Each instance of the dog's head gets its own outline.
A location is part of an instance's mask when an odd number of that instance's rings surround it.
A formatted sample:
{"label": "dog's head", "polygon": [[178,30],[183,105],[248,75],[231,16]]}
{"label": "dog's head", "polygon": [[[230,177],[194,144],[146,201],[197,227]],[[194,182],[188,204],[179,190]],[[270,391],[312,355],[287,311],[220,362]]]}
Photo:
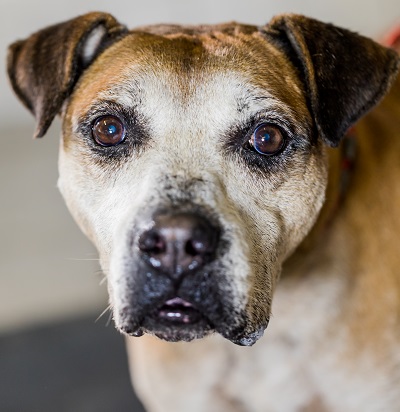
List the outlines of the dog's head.
{"label": "dog's head", "polygon": [[169,341],[190,340],[215,331],[237,344],[251,345],[261,336],[269,320],[272,296],[284,261],[302,241],[315,222],[324,201],[327,178],[325,145],[336,146],[347,128],[380,99],[388,88],[398,63],[397,55],[367,39],[345,30],[300,16],[286,15],[275,18],[267,26],[259,28],[237,24],[192,27],[164,26],[146,27],[129,32],[112,17],[101,13],[92,13],[49,28],[11,46],[9,56],[9,74],[16,93],[37,118],[36,136],[43,136],[57,112],[61,112],[63,120],[59,186],[72,213],[82,229],[98,248],[103,269],[107,275],[111,302],[117,327],[128,334],[139,335],[146,331]]}

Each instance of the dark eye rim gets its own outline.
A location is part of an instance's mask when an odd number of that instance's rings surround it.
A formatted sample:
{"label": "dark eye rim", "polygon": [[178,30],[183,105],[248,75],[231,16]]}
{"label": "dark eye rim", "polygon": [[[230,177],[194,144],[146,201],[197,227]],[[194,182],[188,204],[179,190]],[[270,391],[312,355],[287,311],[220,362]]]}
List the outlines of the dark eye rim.
{"label": "dark eye rim", "polygon": [[[288,138],[288,133],[281,127],[277,124],[272,122],[266,121],[260,122],[255,126],[251,129],[246,138],[245,144],[242,146],[247,150],[251,151],[256,154],[262,157],[273,157],[278,155],[282,153],[286,148],[288,144],[289,139]],[[279,149],[274,152],[270,153],[263,153],[257,150],[254,146],[252,142],[252,138],[259,128],[266,126],[270,126],[278,129],[282,136],[283,141]]]}
{"label": "dark eye rim", "polygon": [[[120,117],[113,114],[103,114],[103,115],[96,117],[91,123],[91,133],[93,141],[99,146],[104,148],[113,147],[117,146],[121,144],[125,141],[127,133],[126,126],[125,122]],[[123,130],[122,136],[120,140],[116,143],[112,143],[108,144],[102,142],[97,138],[96,138],[94,130],[96,123],[107,117],[110,117],[118,120],[122,126]]]}

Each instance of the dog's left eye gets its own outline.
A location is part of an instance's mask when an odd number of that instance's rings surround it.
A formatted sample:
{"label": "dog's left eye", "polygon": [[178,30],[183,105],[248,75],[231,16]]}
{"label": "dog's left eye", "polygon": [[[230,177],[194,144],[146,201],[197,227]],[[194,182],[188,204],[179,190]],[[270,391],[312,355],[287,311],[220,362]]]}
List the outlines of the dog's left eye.
{"label": "dog's left eye", "polygon": [[281,130],[276,126],[269,123],[265,123],[258,126],[254,131],[249,141],[250,146],[251,146],[259,153],[263,155],[274,155],[280,152],[283,148],[285,144],[285,138]]}
{"label": "dog's left eye", "polygon": [[125,138],[125,127],[122,121],[118,117],[110,115],[106,115],[98,118],[94,122],[92,128],[92,134],[95,141],[102,146],[114,146],[120,144]]}

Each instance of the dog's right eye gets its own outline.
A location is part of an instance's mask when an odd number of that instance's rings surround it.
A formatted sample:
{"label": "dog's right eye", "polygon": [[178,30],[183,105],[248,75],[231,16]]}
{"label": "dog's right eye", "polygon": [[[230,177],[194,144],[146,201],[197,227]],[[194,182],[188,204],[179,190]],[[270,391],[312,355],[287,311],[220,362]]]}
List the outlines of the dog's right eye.
{"label": "dog's right eye", "polygon": [[110,115],[98,117],[94,122],[92,128],[92,134],[94,139],[99,145],[107,147],[117,145],[121,143],[125,138],[125,127],[122,121],[118,117]]}
{"label": "dog's right eye", "polygon": [[279,153],[283,148],[285,144],[285,139],[284,135],[280,129],[276,125],[265,123],[258,126],[254,131],[248,143],[252,147],[261,155],[271,156]]}

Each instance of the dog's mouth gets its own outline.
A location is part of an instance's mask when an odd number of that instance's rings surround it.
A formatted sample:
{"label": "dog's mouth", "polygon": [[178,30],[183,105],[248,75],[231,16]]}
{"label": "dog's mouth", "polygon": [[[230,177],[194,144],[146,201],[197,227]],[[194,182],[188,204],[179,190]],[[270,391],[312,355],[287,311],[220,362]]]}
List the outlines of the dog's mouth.
{"label": "dog's mouth", "polygon": [[132,328],[133,325],[128,323],[120,328],[127,334],[138,337],[145,333],[149,333],[155,335],[160,338],[171,342],[182,341],[188,341],[202,337],[211,332],[214,328],[207,316],[199,309],[194,306],[191,302],[180,297],[176,296],[167,300],[155,309],[144,316],[137,326]]}
{"label": "dog's mouth", "polygon": [[227,329],[220,326],[216,326],[202,310],[196,308],[194,304],[178,296],[167,300],[156,309],[148,313],[142,319],[142,321],[133,324],[129,321],[119,326],[119,328],[122,332],[135,337],[139,337],[146,333],[149,333],[169,342],[187,341],[202,338],[214,332],[218,332],[235,344],[242,346],[252,346],[255,342],[261,338],[268,323],[268,319],[265,324],[255,330],[245,331],[242,325],[235,329]]}
{"label": "dog's mouth", "polygon": [[201,312],[194,307],[191,303],[179,297],[175,297],[168,300],[159,308],[155,312],[152,317],[159,320],[160,322],[169,324],[174,325],[190,325],[198,323],[204,316]]}
{"label": "dog's mouth", "polygon": [[156,271],[152,272],[152,276],[139,277],[135,286],[124,298],[125,305],[114,307],[114,316],[116,327],[122,332],[131,336],[138,337],[147,334],[155,336],[169,342],[190,341],[208,336],[214,333],[221,335],[235,344],[249,346],[253,344],[261,337],[266,325],[252,325],[244,309],[239,309],[234,306],[229,286],[224,283],[224,278],[220,271],[204,271],[184,277],[178,288],[168,277]]}

